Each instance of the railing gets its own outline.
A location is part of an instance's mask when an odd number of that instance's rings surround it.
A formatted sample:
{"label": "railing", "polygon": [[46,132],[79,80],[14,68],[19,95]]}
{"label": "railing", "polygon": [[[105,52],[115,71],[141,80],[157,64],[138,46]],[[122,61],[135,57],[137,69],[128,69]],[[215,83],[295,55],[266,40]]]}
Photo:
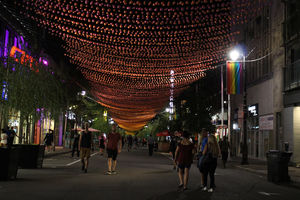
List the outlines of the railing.
{"label": "railing", "polygon": [[297,61],[290,65],[285,68],[284,69],[284,90],[286,91],[295,89],[300,88],[300,60]]}

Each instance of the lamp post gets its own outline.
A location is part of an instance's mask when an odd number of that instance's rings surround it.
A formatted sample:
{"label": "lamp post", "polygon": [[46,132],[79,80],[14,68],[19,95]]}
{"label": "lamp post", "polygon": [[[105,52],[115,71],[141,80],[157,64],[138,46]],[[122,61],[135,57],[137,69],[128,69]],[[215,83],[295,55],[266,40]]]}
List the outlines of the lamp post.
{"label": "lamp post", "polygon": [[248,113],[247,104],[247,99],[246,80],[246,71],[245,60],[245,56],[237,50],[232,50],[229,55],[231,60],[235,61],[242,57],[243,75],[243,136],[242,155],[242,159],[241,163],[242,165],[246,165],[249,164],[248,161],[248,154],[247,135],[247,117]]}

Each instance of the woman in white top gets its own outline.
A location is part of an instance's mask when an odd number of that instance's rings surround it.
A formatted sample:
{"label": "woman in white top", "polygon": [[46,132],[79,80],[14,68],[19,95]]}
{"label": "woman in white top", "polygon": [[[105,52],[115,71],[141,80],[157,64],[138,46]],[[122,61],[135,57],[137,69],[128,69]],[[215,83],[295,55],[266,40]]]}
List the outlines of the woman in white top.
{"label": "woman in white top", "polygon": [[7,145],[7,139],[8,137],[6,133],[2,132],[1,134],[0,141],[0,146],[2,147],[6,147]]}

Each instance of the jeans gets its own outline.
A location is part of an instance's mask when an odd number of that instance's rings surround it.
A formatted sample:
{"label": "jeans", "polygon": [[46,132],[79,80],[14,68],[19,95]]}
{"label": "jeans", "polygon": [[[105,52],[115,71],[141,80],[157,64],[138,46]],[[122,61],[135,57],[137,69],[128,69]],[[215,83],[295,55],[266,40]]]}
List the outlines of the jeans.
{"label": "jeans", "polygon": [[214,158],[212,162],[208,165],[206,166],[204,171],[203,172],[204,180],[204,184],[203,186],[207,187],[207,179],[209,174],[210,178],[210,188],[215,188],[215,178],[214,176],[217,165],[217,158]]}

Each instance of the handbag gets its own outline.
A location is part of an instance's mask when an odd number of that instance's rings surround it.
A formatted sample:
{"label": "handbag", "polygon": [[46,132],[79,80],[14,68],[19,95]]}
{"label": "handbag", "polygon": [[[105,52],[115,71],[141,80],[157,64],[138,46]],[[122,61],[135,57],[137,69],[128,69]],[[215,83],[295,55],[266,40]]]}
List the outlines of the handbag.
{"label": "handbag", "polygon": [[206,154],[202,155],[200,159],[199,160],[197,165],[200,171],[200,172],[204,172],[204,171],[207,167],[208,166],[213,162],[213,158],[212,151],[211,153],[207,147],[207,151]]}

